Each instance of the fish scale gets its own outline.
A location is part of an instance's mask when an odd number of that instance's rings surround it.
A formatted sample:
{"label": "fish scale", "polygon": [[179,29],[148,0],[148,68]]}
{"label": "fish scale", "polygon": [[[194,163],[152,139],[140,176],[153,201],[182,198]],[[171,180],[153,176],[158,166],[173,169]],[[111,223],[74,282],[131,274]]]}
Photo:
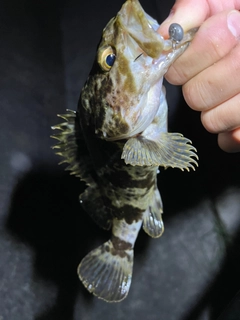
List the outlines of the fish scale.
{"label": "fish scale", "polygon": [[80,279],[87,290],[99,298],[109,302],[118,302],[126,298],[130,288],[132,277],[134,254],[134,245],[141,226],[150,237],[157,238],[163,234],[164,228],[162,217],[163,209],[162,200],[157,185],[158,166],[178,168],[182,170],[196,169],[197,161],[196,149],[192,146],[191,141],[179,133],[170,133],[167,129],[167,114],[168,108],[163,83],[163,77],[169,67],[187,48],[197,30],[193,28],[184,34],[180,26],[174,24],[170,29],[170,39],[166,40],[157,33],[158,22],[145,13],[138,0],[127,0],[115,17],[111,19],[104,29],[93,66],[88,78],[81,92],[77,111],[69,111],[64,115],[60,115],[64,122],[52,128],[60,132],[52,136],[57,140],[56,153],[64,158],[63,162],[69,163],[67,169],[86,183],[86,188],[79,198],[83,208],[99,226],[105,229],[112,229],[112,238],[85,256],[80,263],[77,271]]}

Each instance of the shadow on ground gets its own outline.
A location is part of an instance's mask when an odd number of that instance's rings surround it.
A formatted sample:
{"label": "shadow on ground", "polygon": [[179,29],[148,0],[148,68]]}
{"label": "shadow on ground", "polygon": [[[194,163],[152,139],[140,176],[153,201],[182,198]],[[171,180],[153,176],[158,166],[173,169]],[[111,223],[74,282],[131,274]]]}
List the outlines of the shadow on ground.
{"label": "shadow on ground", "polygon": [[90,303],[92,296],[88,294],[78,280],[76,270],[81,258],[96,244],[96,241],[105,241],[107,234],[103,232],[95,225],[81,208],[78,201],[78,195],[85,186],[77,179],[70,176],[62,170],[42,165],[26,175],[17,185],[12,195],[12,199],[10,211],[7,223],[7,227],[16,240],[24,242],[32,248],[35,254],[34,269],[34,277],[50,281],[57,285],[58,291],[57,299],[55,305],[45,313],[36,317],[36,320],[59,319],[71,319],[73,315],[74,302],[79,289],[85,297],[86,303]]}
{"label": "shadow on ground", "polygon": [[[167,176],[163,176],[163,181],[160,180],[160,188],[165,199],[165,208],[171,214],[165,218],[170,220],[172,212],[181,208],[187,207],[201,201],[206,197],[211,199],[212,206],[212,210],[216,223],[216,228],[219,228],[225,248],[224,260],[216,277],[208,287],[205,292],[202,292],[200,300],[196,302],[193,308],[187,311],[183,320],[193,320],[200,319],[203,311],[208,308],[209,316],[208,320],[240,320],[240,306],[239,293],[236,297],[236,295],[240,288],[240,279],[239,275],[240,265],[240,227],[232,238],[228,235],[216,208],[216,201],[227,188],[232,187],[240,189],[240,154],[229,154],[221,151],[217,144],[217,137],[206,132],[203,128],[199,120],[199,113],[194,113],[188,108],[183,106],[186,104],[182,101],[182,106],[177,111],[173,124],[174,128],[188,137],[190,136],[193,141],[194,146],[198,149],[199,161],[199,167],[196,172],[185,175],[184,179],[181,178],[181,172],[174,173],[170,171]],[[175,201],[168,203],[169,195],[172,191],[175,195]],[[172,184],[166,183],[166,179],[172,180]],[[188,190],[191,194],[184,194],[184,190]]]}
{"label": "shadow on ground", "polygon": [[240,265],[240,228],[236,231],[236,236],[229,241],[226,241],[225,256],[223,263],[222,263],[220,271],[213,281],[202,295],[199,301],[197,301],[193,308],[187,311],[187,315],[182,320],[195,320],[200,319],[203,312],[208,307],[209,320],[240,320],[240,295],[239,291],[240,285],[240,279],[239,275]]}
{"label": "shadow on ground", "polygon": [[[24,176],[16,186],[12,194],[12,199],[7,224],[7,228],[17,241],[23,242],[32,248],[35,256],[34,267],[34,277],[50,281],[55,284],[58,290],[57,298],[54,305],[48,310],[36,316],[35,320],[68,320],[73,319],[74,308],[76,297],[80,290],[86,304],[91,304],[93,298],[83,287],[78,280],[76,272],[77,266],[86,253],[109,238],[109,233],[99,229],[81,208],[78,201],[78,197],[85,187],[79,180],[63,171],[63,167],[54,167],[42,164]],[[240,186],[239,156],[224,154],[218,148],[214,137],[210,136],[201,129],[197,133],[207,134],[205,138],[191,135],[195,145],[199,149],[200,165],[196,172],[183,173],[179,170],[163,170],[159,176],[159,187],[163,198],[165,211],[164,220],[171,219],[175,213],[188,208],[201,201],[206,195],[212,199],[214,212],[214,200],[227,186]],[[238,233],[235,238],[226,243],[226,252],[225,259],[218,276],[202,295],[200,299],[190,311],[189,310],[183,320],[197,320],[205,306],[210,306],[211,316],[208,320],[215,320],[240,288],[239,272],[240,268],[240,238]],[[136,246],[136,262],[144,258],[144,253],[148,246],[149,237],[141,231]],[[190,132],[184,132],[184,121],[178,130],[188,137]],[[206,140],[208,145],[203,145]],[[181,118],[184,119],[184,112]]]}

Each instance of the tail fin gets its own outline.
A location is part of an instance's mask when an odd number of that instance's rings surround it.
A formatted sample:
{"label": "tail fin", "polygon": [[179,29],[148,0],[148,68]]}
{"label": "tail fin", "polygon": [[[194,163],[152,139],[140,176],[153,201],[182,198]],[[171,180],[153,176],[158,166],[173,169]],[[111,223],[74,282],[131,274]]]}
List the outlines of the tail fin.
{"label": "tail fin", "polygon": [[83,259],[78,267],[78,275],[87,290],[99,298],[104,300],[107,302],[118,302],[124,299],[128,294],[131,283],[133,264],[133,249],[127,250],[116,250],[113,246],[111,239],[101,246],[92,251]]}

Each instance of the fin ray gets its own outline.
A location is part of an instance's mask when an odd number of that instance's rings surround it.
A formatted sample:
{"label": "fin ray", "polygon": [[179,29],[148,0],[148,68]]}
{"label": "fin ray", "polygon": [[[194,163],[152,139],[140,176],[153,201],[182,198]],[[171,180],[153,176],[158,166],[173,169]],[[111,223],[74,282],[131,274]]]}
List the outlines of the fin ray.
{"label": "fin ray", "polygon": [[111,240],[109,240],[101,246],[91,251],[81,262],[78,267],[78,275],[83,284],[90,293],[92,293],[99,298],[109,302],[118,302],[124,299],[128,294],[131,283],[133,264],[133,249],[123,251],[119,254],[115,252]]}
{"label": "fin ray", "polygon": [[143,229],[147,234],[153,238],[157,238],[161,236],[163,234],[164,230],[164,225],[162,219],[163,207],[161,197],[157,187],[156,185],[152,199],[152,200],[149,206],[145,212],[143,218]]}
{"label": "fin ray", "polygon": [[56,145],[51,148],[57,151],[55,151],[56,154],[64,158],[59,164],[66,163],[70,164],[65,170],[71,171],[71,173],[87,183],[87,185],[92,185],[93,181],[91,174],[92,168],[90,156],[89,156],[85,142],[82,135],[81,129],[79,123],[79,119],[78,112],[70,110],[67,110],[67,113],[57,115],[65,121],[52,127],[53,130],[61,131],[51,136],[58,141]]}
{"label": "fin ray", "polygon": [[176,167],[182,170],[187,169],[189,172],[189,168],[195,169],[194,165],[198,167],[197,161],[196,148],[191,145],[191,141],[178,133],[167,133],[161,133],[157,140],[151,140],[147,139],[143,136],[134,137],[129,139],[125,144],[123,150],[121,158],[124,159],[126,164],[136,165],[141,166],[153,166]]}

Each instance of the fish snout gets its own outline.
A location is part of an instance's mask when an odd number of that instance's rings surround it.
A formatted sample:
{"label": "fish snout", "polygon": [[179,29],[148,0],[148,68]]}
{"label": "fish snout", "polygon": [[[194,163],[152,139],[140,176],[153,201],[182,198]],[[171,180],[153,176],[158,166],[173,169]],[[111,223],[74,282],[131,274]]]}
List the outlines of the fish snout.
{"label": "fish snout", "polygon": [[154,59],[158,58],[161,54],[163,50],[164,44],[164,39],[155,31],[158,25],[156,21],[148,16],[143,9],[140,4],[138,0],[129,0],[124,3],[116,18],[116,21],[120,28],[135,42],[135,46],[139,47],[141,52]]}

